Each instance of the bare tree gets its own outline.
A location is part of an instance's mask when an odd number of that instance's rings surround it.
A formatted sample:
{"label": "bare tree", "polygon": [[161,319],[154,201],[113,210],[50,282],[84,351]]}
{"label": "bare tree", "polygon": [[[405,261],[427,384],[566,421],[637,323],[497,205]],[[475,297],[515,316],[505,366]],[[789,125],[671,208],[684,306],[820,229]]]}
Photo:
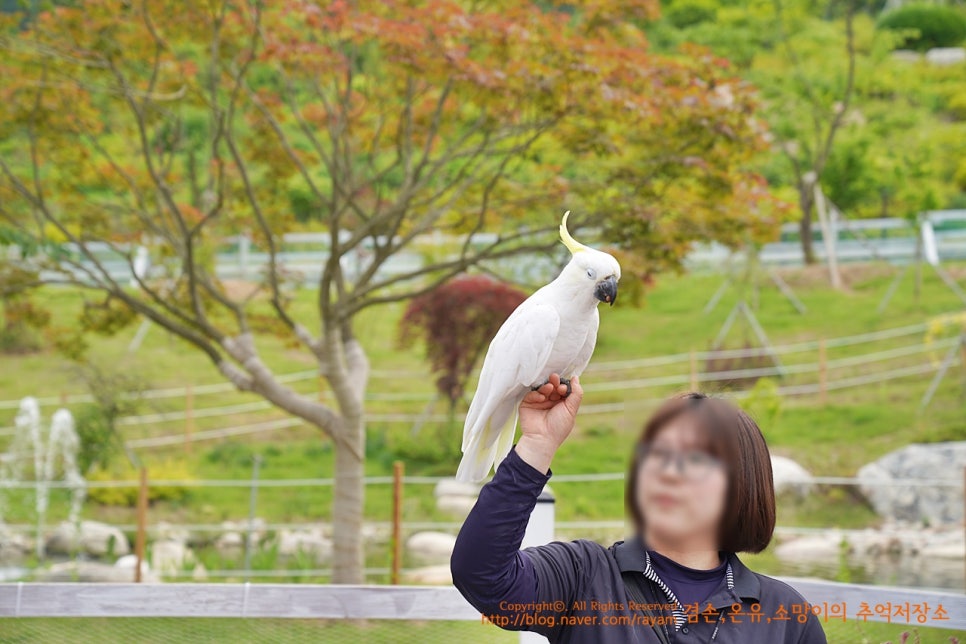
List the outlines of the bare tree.
{"label": "bare tree", "polygon": [[818,89],[807,71],[809,65],[803,61],[794,46],[786,24],[782,0],[773,0],[781,43],[793,70],[793,89],[788,92],[781,104],[776,106],[785,130],[789,135],[780,148],[794,173],[800,211],[799,229],[804,260],[809,264],[816,262],[812,240],[812,227],[815,204],[816,185],[821,183],[822,175],[835,144],[836,136],[845,121],[855,90],[856,56],[854,28],[853,24],[856,11],[856,0],[845,0],[845,79],[839,94],[829,102],[829,96]]}

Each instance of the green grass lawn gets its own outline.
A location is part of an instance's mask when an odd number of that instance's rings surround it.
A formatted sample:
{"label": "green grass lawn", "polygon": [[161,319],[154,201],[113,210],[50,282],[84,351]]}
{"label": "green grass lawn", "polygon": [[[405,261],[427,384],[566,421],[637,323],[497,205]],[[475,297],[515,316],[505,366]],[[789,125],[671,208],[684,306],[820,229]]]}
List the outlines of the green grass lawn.
{"label": "green grass lawn", "polygon": [[[612,382],[687,373],[688,364],[608,372],[594,366],[614,361],[708,349],[737,299],[732,289],[707,316],[701,310],[721,282],[717,274],[663,276],[638,309],[624,302],[613,308],[602,308],[598,350],[584,380],[586,406],[625,401],[626,412],[585,415],[554,461],[554,474],[624,471],[629,448],[653,403],[640,404],[640,399],[658,399],[686,386],[655,387],[638,393],[600,390]],[[850,476],[863,464],[910,442],[966,439],[966,402],[962,367],[953,368],[926,411],[917,410],[931,374],[829,392],[825,406],[814,395],[778,399],[781,411],[774,416],[751,406],[773,451],[795,458],[815,474]],[[773,286],[760,290],[756,315],[773,344],[783,344],[844,336],[920,323],[942,312],[962,310],[962,304],[931,271],[924,271],[921,297],[914,299],[911,271],[882,316],[875,310],[894,273],[887,266],[846,266],[847,293],[827,288],[821,267],[783,272],[809,312],[800,316]],[[332,477],[333,456],[330,442],[317,429],[303,426],[196,444],[138,450],[152,478],[248,479],[255,454],[262,456],[261,479]],[[421,413],[434,392],[419,350],[400,350],[394,341],[402,304],[367,310],[357,321],[356,330],[369,355],[374,373],[368,392],[369,396],[414,395],[418,400],[370,400],[369,414]],[[217,370],[200,354],[154,327],[136,355],[126,353],[133,327],[112,338],[91,337],[92,354],[99,363],[138,374],[147,389],[221,383]],[[369,422],[366,472],[376,477],[391,474],[393,460],[403,460],[407,475],[449,475],[456,471],[462,429],[460,423],[429,422],[414,436],[408,423]],[[0,357],[0,399],[9,400],[28,395],[51,397],[85,392],[68,362],[52,353]],[[825,487],[807,501],[781,500],[779,526],[860,527],[876,524],[874,512],[841,487]],[[192,488],[180,500],[155,502],[149,520],[206,523],[244,519],[248,512],[248,489]],[[557,495],[557,520],[615,520],[624,516],[621,482],[573,483],[551,482]],[[332,497],[331,487],[261,488],[256,513],[269,522],[327,521]],[[255,395],[228,392],[194,396],[193,433],[285,417],[279,411],[257,409],[225,416],[204,417],[204,409],[260,402]],[[259,342],[266,361],[279,374],[313,369],[313,362],[304,352],[269,337]],[[407,521],[455,521],[435,509],[431,485],[409,484],[405,488],[404,515]],[[372,522],[391,519],[391,487],[373,484],[366,491],[365,515]],[[56,323],[67,324],[81,302],[78,292],[49,288],[43,295],[56,312]],[[125,438],[184,434],[186,421],[174,420],[124,427]],[[829,360],[922,342],[916,335],[876,344],[829,348]],[[134,509],[87,502],[83,516],[132,526]],[[27,493],[10,493],[6,521],[32,523],[33,500]],[[184,397],[144,401],[137,414],[185,410]],[[66,516],[66,493],[53,491],[49,524]],[[311,327],[313,292],[302,291],[296,308]],[[737,323],[725,345],[733,348],[752,338],[746,328]],[[309,378],[292,384],[296,390],[317,396],[319,381]],[[781,357],[785,364],[814,362],[818,357],[814,352]],[[388,549],[369,553],[369,566],[388,566]],[[815,373],[789,377],[778,385],[815,381]],[[12,426],[15,409],[0,410],[0,427]],[[922,355],[885,363],[891,368],[925,360]],[[830,380],[855,374],[847,368],[830,374]],[[774,562],[766,550],[760,561],[766,570]],[[966,265],[949,268],[962,282]],[[434,412],[445,415],[445,405],[437,402]],[[42,408],[48,418],[55,406]],[[265,566],[276,563],[266,554]]]}
{"label": "green grass lawn", "polygon": [[[301,642],[363,642],[369,644],[445,644],[469,642],[490,643],[519,642],[519,633],[502,630],[490,624],[446,621],[403,622],[391,620],[370,620],[360,625],[327,620],[318,620],[167,618],[20,618],[16,619],[0,619],[0,642],[22,644],[68,640],[79,644],[121,641],[133,641],[149,644],[164,642],[255,642],[276,643]],[[880,644],[886,642],[898,642],[902,632],[911,633],[909,644],[916,644],[916,634],[921,644],[949,644],[951,637],[963,638],[966,634],[949,630],[902,624],[885,624],[850,620],[846,622],[829,622],[824,625],[829,644]]]}

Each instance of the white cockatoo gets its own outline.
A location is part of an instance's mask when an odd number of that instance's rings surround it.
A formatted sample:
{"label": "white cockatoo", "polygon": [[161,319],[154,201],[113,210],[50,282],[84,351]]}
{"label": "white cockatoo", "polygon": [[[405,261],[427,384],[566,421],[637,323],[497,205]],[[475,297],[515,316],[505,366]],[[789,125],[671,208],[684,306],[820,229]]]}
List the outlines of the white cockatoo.
{"label": "white cockatoo", "polygon": [[567,228],[568,211],[563,217],[559,230],[561,240],[571,252],[572,258],[556,279],[538,290],[516,308],[503,324],[489,345],[480,374],[479,383],[465,420],[462,447],[463,456],[455,479],[466,482],[482,481],[494,465],[501,463],[512,447],[516,430],[518,407],[527,393],[548,381],[550,374],[557,373],[568,387],[570,378],[581,375],[594,351],[599,324],[598,302],[614,303],[621,273],[619,264],[613,256],[579,243],[571,237]]}

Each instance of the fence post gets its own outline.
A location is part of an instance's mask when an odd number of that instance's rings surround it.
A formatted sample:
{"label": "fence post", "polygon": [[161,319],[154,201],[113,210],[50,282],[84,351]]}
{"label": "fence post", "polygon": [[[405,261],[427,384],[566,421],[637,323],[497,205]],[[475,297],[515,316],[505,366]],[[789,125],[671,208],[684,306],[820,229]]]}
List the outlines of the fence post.
{"label": "fence post", "polygon": [[391,578],[390,583],[394,585],[399,584],[399,576],[401,564],[402,552],[401,529],[401,509],[403,493],[402,483],[404,468],[403,462],[398,460],[394,462],[393,477],[393,500],[392,539],[393,545],[391,569]]}
{"label": "fence post", "polygon": [[[554,540],[555,510],[555,499],[549,487],[545,486],[538,498],[533,511],[530,516],[521,545],[522,548],[547,544]],[[538,633],[527,631],[520,631],[520,644],[532,644],[547,642],[546,638]]]}
{"label": "fence post", "polygon": [[140,481],[137,504],[137,529],[135,543],[136,564],[135,567],[135,582],[138,583],[142,582],[142,563],[144,558],[146,539],[146,519],[148,495],[147,470],[145,467],[140,467]]}

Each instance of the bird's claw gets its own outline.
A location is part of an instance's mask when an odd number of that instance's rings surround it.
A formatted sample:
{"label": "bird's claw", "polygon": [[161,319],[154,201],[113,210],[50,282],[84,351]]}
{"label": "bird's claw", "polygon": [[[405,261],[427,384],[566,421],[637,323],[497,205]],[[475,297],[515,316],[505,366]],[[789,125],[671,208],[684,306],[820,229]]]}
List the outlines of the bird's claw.
{"label": "bird's claw", "polygon": [[[567,389],[566,393],[563,397],[569,396],[572,392],[571,383],[569,379],[560,378],[560,384],[566,385]],[[531,391],[536,391],[547,384],[551,384],[549,379],[542,383],[531,387]]]}

